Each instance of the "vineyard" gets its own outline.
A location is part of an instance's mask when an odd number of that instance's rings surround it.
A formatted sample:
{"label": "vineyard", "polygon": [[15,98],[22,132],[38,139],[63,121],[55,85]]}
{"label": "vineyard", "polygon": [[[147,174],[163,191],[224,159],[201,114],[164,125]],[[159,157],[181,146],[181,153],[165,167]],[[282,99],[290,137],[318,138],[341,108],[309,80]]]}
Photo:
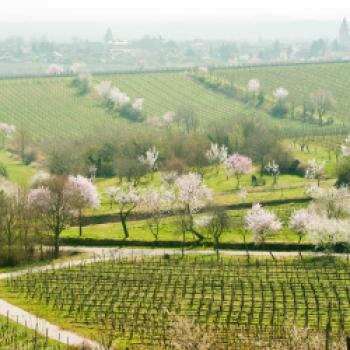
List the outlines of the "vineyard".
{"label": "vineyard", "polygon": [[350,64],[346,63],[335,63],[331,64],[318,64],[296,65],[261,67],[253,67],[215,70],[212,75],[231,81],[245,89],[249,80],[255,78],[260,80],[263,91],[272,97],[272,91],[281,86],[289,90],[291,101],[294,101],[297,105],[301,105],[309,98],[310,94],[318,90],[322,90],[331,91],[336,101],[335,114],[341,121],[347,123],[350,117],[349,113],[350,107],[350,103],[348,97],[348,90],[350,86],[349,80],[350,74]]}
{"label": "vineyard", "polygon": [[5,317],[0,317],[0,348],[4,350],[10,350],[14,349],[19,350],[60,350],[67,349],[67,345],[62,344],[48,339],[47,337],[40,335],[35,331],[28,330],[26,327],[21,326]]}
{"label": "vineyard", "polygon": [[70,78],[40,78],[36,79],[24,79],[0,80],[0,118],[1,122],[13,123],[18,127],[23,127],[30,130],[35,137],[76,136],[88,133],[92,130],[107,123],[113,122],[104,110],[97,106],[98,102],[86,96],[77,96],[75,91],[69,86]]}
{"label": "vineyard", "polygon": [[[71,85],[72,78],[60,77],[50,78],[4,79],[0,80],[0,121],[10,123],[27,128],[37,137],[58,136],[76,136],[87,134],[92,130],[108,125],[117,127],[126,121],[113,115],[106,110],[94,93],[81,97]],[[192,109],[197,113],[203,128],[207,127],[217,120],[233,120],[238,117],[250,116],[254,115],[284,130],[288,130],[289,135],[305,132],[320,134],[323,130],[313,125],[306,125],[296,121],[284,120],[276,120],[263,111],[256,110],[244,103],[209,90],[193,80],[187,72],[162,72],[160,73],[145,73],[98,75],[94,77],[94,85],[103,80],[111,80],[113,84],[127,93],[130,97],[135,98],[141,97],[145,99],[144,108],[145,115],[160,117],[167,111],[175,111],[184,106]],[[350,104],[346,96],[350,64],[326,64],[324,65],[304,65],[281,67],[267,67],[215,70],[213,74],[232,81],[245,87],[248,80],[255,77],[261,79],[263,89],[269,93],[275,88],[281,85],[289,89],[291,97],[302,105],[304,96],[309,96],[315,86],[332,91],[337,102],[336,114],[346,123]]]}
{"label": "vineyard", "polygon": [[215,335],[218,349],[248,349],[267,348],[272,340],[285,340],[285,329],[294,325],[300,328],[325,333],[329,336],[350,331],[350,298],[349,265],[342,261],[330,258],[313,258],[293,259],[231,258],[225,257],[218,260],[212,256],[189,256],[183,258],[172,256],[127,259],[117,258],[97,263],[25,275],[8,279],[4,288],[13,296],[49,312],[54,312],[68,324],[89,326],[97,340],[116,345],[118,349],[124,349],[123,344],[134,349],[157,349],[171,345],[174,317],[186,317],[194,320]]}

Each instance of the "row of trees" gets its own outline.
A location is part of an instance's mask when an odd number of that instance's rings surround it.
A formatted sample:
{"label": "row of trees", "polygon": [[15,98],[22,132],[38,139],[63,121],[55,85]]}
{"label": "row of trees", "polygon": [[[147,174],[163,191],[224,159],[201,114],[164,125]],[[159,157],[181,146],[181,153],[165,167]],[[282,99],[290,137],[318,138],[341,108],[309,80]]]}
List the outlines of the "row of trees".
{"label": "row of trees", "polygon": [[[140,162],[139,157],[155,147],[159,154],[157,161],[157,169],[164,172],[170,172],[175,171],[180,174],[195,171],[203,175],[208,169],[208,165],[215,165],[217,170],[221,157],[225,157],[225,152],[232,155],[236,153],[244,154],[259,166],[261,175],[266,171],[266,167],[270,161],[275,160],[281,173],[302,173],[299,162],[293,159],[290,152],[283,145],[277,132],[267,127],[263,122],[253,118],[239,119],[235,125],[227,121],[219,121],[212,125],[205,133],[197,132],[185,133],[175,128],[163,129],[129,129],[119,128],[119,130],[99,129],[92,135],[73,140],[65,140],[57,139],[41,145],[47,168],[54,174],[66,174],[79,173],[88,176],[94,168],[98,177],[115,177],[131,182],[138,183],[143,176],[154,170],[146,162]],[[212,155],[205,152],[210,149],[212,143],[224,148],[220,155],[216,149],[211,150]]]}
{"label": "row of trees", "polygon": [[41,258],[45,255],[46,248],[43,246],[53,245],[55,258],[59,256],[59,237],[64,228],[70,224],[74,218],[78,218],[81,224],[82,210],[88,207],[97,207],[99,203],[99,195],[95,187],[90,180],[81,176],[51,176],[45,173],[39,173],[34,177],[30,189],[21,189],[6,180],[1,179],[0,196],[0,238],[1,244],[0,257],[3,264],[12,264],[23,260],[28,261],[37,257],[39,247]]}
{"label": "row of trees", "polygon": [[[317,114],[319,124],[322,126],[324,123],[324,117],[326,113],[331,111],[335,106],[336,102],[331,92],[324,90],[319,90],[310,94],[309,100],[305,101],[302,107],[302,118],[305,122],[308,112],[311,116],[312,119],[315,114]],[[279,87],[274,90],[272,94],[274,98],[274,104],[271,110],[271,114],[276,117],[283,117],[290,113],[291,119],[295,119],[296,104],[292,97],[288,106],[288,101],[289,91],[283,87]],[[256,102],[256,96],[260,96],[260,100],[265,100],[261,96],[264,96],[261,87],[260,81],[256,79],[252,79],[248,82],[247,89],[255,106],[259,106],[263,105]]]}
{"label": "row of trees", "polygon": [[[301,115],[301,119],[305,122],[308,114],[313,118],[316,113],[318,119],[318,123],[322,126],[324,123],[324,116],[334,108],[336,103],[331,91],[319,90],[310,94],[309,100],[307,100],[303,103]],[[276,117],[285,117],[289,112],[292,120],[295,118],[296,102],[291,97],[288,105],[289,91],[283,87],[279,87],[274,90],[272,94],[274,98],[274,104],[271,109],[271,114]],[[252,79],[248,82],[247,89],[248,93],[253,102],[254,106],[261,107],[265,99],[261,87],[260,81],[256,79]],[[256,101],[258,95],[259,101]]]}
{"label": "row of trees", "polygon": [[[257,79],[252,79],[248,81],[246,89],[236,86],[231,82],[224,81],[212,75],[206,70],[202,70],[192,75],[196,80],[213,90],[218,91],[230,97],[238,99],[251,104],[256,108],[261,108],[265,110],[275,117],[282,118],[289,115],[291,119],[296,119],[296,114],[298,107],[294,98],[290,96],[289,91],[283,87],[279,87],[272,91],[272,99],[267,98],[262,88],[261,82]],[[331,92],[326,90],[318,90],[311,93],[308,99],[306,99],[299,109],[299,118],[304,122],[308,121],[314,122],[314,116],[317,115],[319,125],[324,125],[324,118],[327,113],[334,109],[336,102]],[[332,123],[332,118],[328,118],[328,123]]]}

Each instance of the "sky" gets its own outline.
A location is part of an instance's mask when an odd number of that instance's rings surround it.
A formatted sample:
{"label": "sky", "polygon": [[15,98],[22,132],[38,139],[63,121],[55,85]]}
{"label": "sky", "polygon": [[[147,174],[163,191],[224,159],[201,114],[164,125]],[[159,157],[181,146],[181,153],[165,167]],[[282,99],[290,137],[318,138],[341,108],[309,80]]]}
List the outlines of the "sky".
{"label": "sky", "polygon": [[71,20],[92,20],[96,21],[110,19],[135,20],[139,19],[155,21],[161,19],[197,19],[268,20],[333,20],[341,18],[346,15],[350,16],[350,7],[349,0],[129,0],[123,1],[117,0],[1,0],[0,21],[42,21],[50,20],[54,21]]}

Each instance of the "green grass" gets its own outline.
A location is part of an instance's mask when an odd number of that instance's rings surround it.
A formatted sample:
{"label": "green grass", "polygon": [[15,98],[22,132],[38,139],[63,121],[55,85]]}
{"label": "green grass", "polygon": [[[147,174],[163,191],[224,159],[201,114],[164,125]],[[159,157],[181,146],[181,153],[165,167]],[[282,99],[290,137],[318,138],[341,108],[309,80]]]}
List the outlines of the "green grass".
{"label": "green grass", "polygon": [[[83,228],[83,239],[108,240],[123,240],[124,238],[122,227],[120,223],[109,223],[107,224],[90,225]],[[285,225],[281,232],[268,238],[268,242],[286,242],[297,243],[297,235],[287,228],[289,215],[294,209],[298,209],[304,206],[300,204],[290,204],[286,205],[282,205],[271,208],[277,215]],[[243,218],[248,210],[231,210],[226,212],[232,218],[233,228],[226,232],[222,235],[221,242],[226,243],[243,243],[240,229],[243,224]],[[153,242],[155,239],[150,231],[146,220],[131,220],[127,222],[130,235],[129,240],[136,241]],[[164,241],[182,241],[182,234],[174,217],[164,217],[161,222],[159,236],[159,240]],[[79,238],[79,231],[77,227],[70,227],[63,231],[61,238]],[[186,234],[186,241],[195,241],[196,239],[192,234]],[[252,234],[248,233],[246,237],[248,242],[253,242]],[[197,214],[200,216],[205,214]],[[211,238],[206,239],[210,241]]]}
{"label": "green grass", "polygon": [[261,83],[263,91],[272,96],[272,91],[281,86],[289,90],[289,97],[291,101],[295,101],[298,105],[302,105],[304,101],[309,99],[310,94],[318,90],[326,90],[331,92],[336,100],[336,106],[335,111],[330,114],[332,115],[336,114],[338,119],[349,124],[350,112],[350,101],[348,97],[348,93],[350,86],[350,63],[327,63],[323,64],[304,64],[282,66],[237,68],[231,69],[214,70],[213,74],[231,81],[240,86],[246,88],[247,84],[250,79],[259,79]]}
{"label": "green grass", "polygon": [[24,308],[29,311],[67,328],[99,340],[101,335],[111,335],[115,345],[123,341],[129,344],[142,344],[144,350],[150,348],[150,344],[160,346],[164,339],[171,340],[171,334],[168,327],[172,327],[174,315],[186,316],[191,318],[213,330],[219,342],[234,342],[236,327],[264,327],[268,329],[275,327],[289,327],[293,325],[304,328],[325,330],[327,323],[331,323],[332,331],[343,330],[350,331],[350,318],[348,294],[350,283],[348,278],[349,266],[344,260],[330,258],[278,259],[274,262],[270,259],[253,258],[248,262],[246,257],[227,257],[217,260],[213,257],[189,256],[182,259],[176,256],[166,259],[162,257],[126,259],[117,259],[94,264],[16,277],[1,283],[0,296]]}
{"label": "green grass", "polygon": [[0,150],[0,162],[6,165],[8,173],[8,179],[11,181],[24,186],[27,185],[33,175],[35,174],[36,170],[29,166],[24,165],[18,160],[13,158],[11,154],[3,150]]}

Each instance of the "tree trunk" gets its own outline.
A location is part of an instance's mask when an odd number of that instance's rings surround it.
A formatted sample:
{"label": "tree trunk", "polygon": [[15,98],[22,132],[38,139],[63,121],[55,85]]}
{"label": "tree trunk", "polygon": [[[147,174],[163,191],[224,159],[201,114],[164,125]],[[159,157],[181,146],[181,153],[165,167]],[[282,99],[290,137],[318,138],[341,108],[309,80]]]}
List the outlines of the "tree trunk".
{"label": "tree trunk", "polygon": [[59,237],[60,233],[57,229],[54,234],[54,257],[57,258],[59,257],[59,250],[60,246]]}
{"label": "tree trunk", "polygon": [[248,248],[246,240],[246,236],[244,234],[244,242],[247,258],[247,262],[250,263],[250,257]]}
{"label": "tree trunk", "polygon": [[273,261],[277,261],[276,260],[275,256],[274,256],[272,251],[269,251],[270,256],[272,257]]}
{"label": "tree trunk", "polygon": [[204,238],[204,236],[191,227],[189,230],[189,231],[197,237],[199,241],[202,241]]}
{"label": "tree trunk", "polygon": [[239,176],[236,176],[236,181],[237,179],[236,185],[236,189],[239,189],[240,187],[240,180]]}
{"label": "tree trunk", "polygon": [[219,260],[219,243],[217,239],[215,239],[215,245],[214,249],[215,248],[217,260]]}
{"label": "tree trunk", "polygon": [[182,259],[184,256],[184,250],[185,246],[186,236],[185,232],[183,230],[183,234],[182,232],[183,239],[181,251]]}
{"label": "tree trunk", "polygon": [[80,209],[79,212],[79,236],[81,237],[83,232],[81,231],[83,230],[82,227],[82,213]]}
{"label": "tree trunk", "polygon": [[123,230],[124,236],[124,238],[125,240],[129,238],[129,234],[126,223],[126,216],[121,213],[120,216],[120,218]]}

